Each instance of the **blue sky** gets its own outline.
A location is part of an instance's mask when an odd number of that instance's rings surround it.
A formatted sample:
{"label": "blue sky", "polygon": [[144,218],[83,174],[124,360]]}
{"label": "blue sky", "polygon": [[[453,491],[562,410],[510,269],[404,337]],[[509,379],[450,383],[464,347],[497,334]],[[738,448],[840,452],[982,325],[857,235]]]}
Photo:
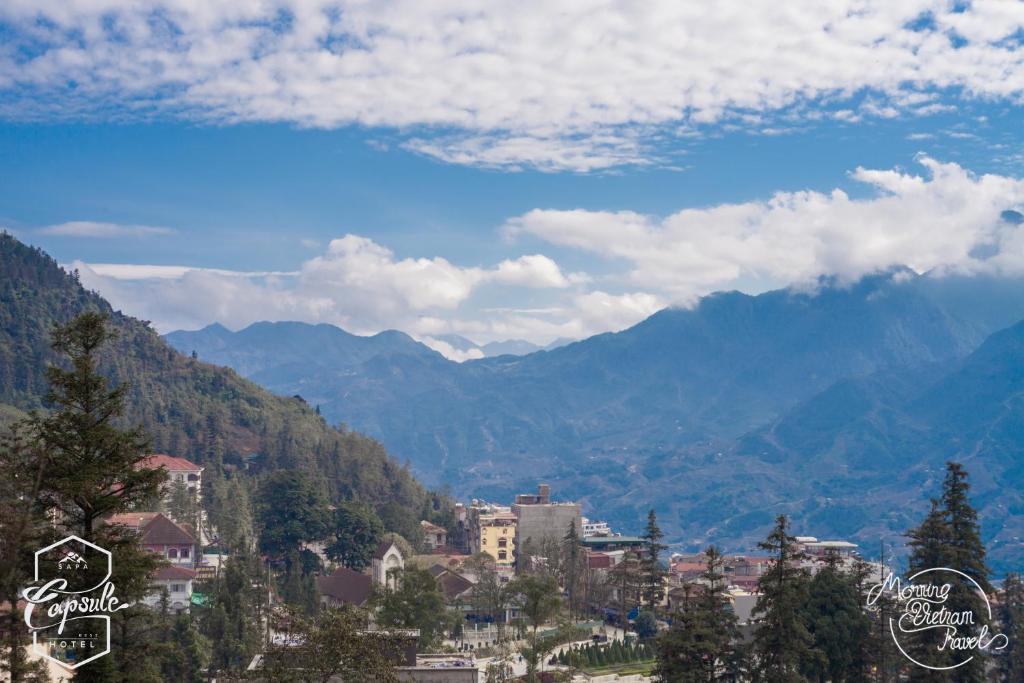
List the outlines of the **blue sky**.
{"label": "blue sky", "polygon": [[789,13],[727,2],[704,8],[608,2],[595,11],[546,1],[511,15],[458,2],[361,4],[305,2],[215,4],[174,0],[144,10],[110,0],[67,2],[48,10],[17,0],[0,11],[0,225],[82,271],[84,282],[164,331],[219,321],[236,328],[262,318],[332,322],[357,332],[401,328],[459,358],[434,338],[456,332],[481,342],[516,337],[542,342],[626,327],[665,305],[689,305],[704,292],[733,287],[753,292],[830,273],[851,279],[898,262],[920,269],[1017,271],[1024,257],[1022,238],[1000,212],[1024,207],[1024,2],[940,3],[794,3]]}

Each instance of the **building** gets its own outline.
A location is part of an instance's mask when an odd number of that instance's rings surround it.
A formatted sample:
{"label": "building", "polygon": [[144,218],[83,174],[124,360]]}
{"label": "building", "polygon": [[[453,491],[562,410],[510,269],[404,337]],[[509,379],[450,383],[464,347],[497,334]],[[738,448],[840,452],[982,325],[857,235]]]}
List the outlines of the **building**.
{"label": "building", "polygon": [[440,565],[435,565],[428,570],[434,577],[445,599],[445,603],[451,606],[458,606],[467,607],[469,599],[474,582],[461,574]]}
{"label": "building", "polygon": [[372,593],[373,580],[370,576],[345,567],[340,567],[328,576],[316,576],[316,582],[321,598],[321,604],[327,606],[338,606],[344,604],[360,607],[366,604]]}
{"label": "building", "polygon": [[580,544],[587,550],[600,553],[616,551],[631,552],[643,552],[645,548],[645,541],[643,538],[634,536],[595,536],[580,538]]}
{"label": "building", "polygon": [[612,536],[612,531],[608,523],[604,521],[597,520],[593,520],[583,517],[581,521],[582,523],[582,537],[601,536]]}
{"label": "building", "polygon": [[469,523],[470,553],[475,554],[485,552],[495,559],[496,565],[500,568],[511,568],[515,562],[517,519],[511,508],[489,505],[476,505],[470,508]]}
{"label": "building", "polygon": [[[202,476],[204,468],[184,458],[177,457],[164,454],[153,454],[136,464],[136,468],[155,469],[163,468],[167,471],[169,484],[179,482],[183,484],[197,497],[201,494]],[[167,486],[164,493],[165,497],[169,496],[171,487]]]}
{"label": "building", "polygon": [[511,509],[516,519],[515,546],[516,568],[522,569],[530,558],[540,558],[544,556],[544,548],[552,543],[560,544],[567,533],[570,524],[575,526],[577,534],[582,535],[581,512],[580,504],[574,503],[552,503],[550,499],[550,486],[541,483],[536,494],[518,494]]}
{"label": "building", "polygon": [[175,566],[194,569],[197,562],[196,540],[190,531],[159,513],[147,512],[118,513],[107,519],[108,523],[121,525],[137,531],[141,536],[141,544],[147,550],[163,557]]}
{"label": "building", "polygon": [[423,519],[420,524],[423,531],[424,539],[424,544],[427,550],[431,552],[448,545],[447,530],[444,528]]}
{"label": "building", "polygon": [[397,579],[394,573],[403,570],[405,565],[403,556],[395,543],[387,541],[382,541],[375,552],[372,561],[372,577],[374,582],[381,586],[389,586],[394,587]]}
{"label": "building", "polygon": [[851,542],[834,540],[830,541],[820,541],[816,538],[811,536],[801,536],[796,538],[796,542],[802,552],[813,558],[824,558],[831,555],[844,560],[855,556],[858,545]]}
{"label": "building", "polygon": [[177,612],[188,610],[193,594],[193,585],[197,574],[194,570],[184,567],[171,565],[160,569],[150,577],[151,592],[147,593],[143,601],[149,607],[160,607],[162,593],[166,591],[168,598],[168,604],[171,609]]}

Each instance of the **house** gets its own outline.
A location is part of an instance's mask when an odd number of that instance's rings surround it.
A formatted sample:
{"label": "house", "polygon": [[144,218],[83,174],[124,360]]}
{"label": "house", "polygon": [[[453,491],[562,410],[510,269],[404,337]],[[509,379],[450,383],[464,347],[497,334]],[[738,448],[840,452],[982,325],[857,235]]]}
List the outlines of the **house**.
{"label": "house", "polygon": [[[169,483],[181,482],[197,497],[201,494],[202,476],[204,468],[184,458],[177,457],[164,454],[153,454],[139,462],[136,467],[140,469],[157,469],[162,468],[167,471]],[[165,498],[169,495],[170,487],[166,487]]]}
{"label": "house", "polygon": [[316,577],[316,582],[321,598],[321,604],[327,606],[336,606],[344,604],[355,606],[362,606],[366,604],[372,593],[373,580],[370,576],[345,567],[340,567],[329,575]]}
{"label": "house", "polygon": [[425,520],[420,523],[424,536],[424,543],[428,551],[432,552],[447,545],[447,530],[444,528]]}
{"label": "house", "polygon": [[434,577],[440,590],[444,596],[447,605],[467,605],[474,582],[462,575],[440,565],[435,565],[428,570]]}
{"label": "house", "polygon": [[404,569],[405,564],[403,555],[395,543],[388,541],[382,541],[378,546],[373,556],[372,563],[372,574],[373,580],[377,585],[394,587],[396,579],[393,573]]}
{"label": "house", "polygon": [[106,522],[125,526],[138,532],[141,536],[141,544],[147,550],[165,558],[173,565],[190,569],[194,569],[196,565],[196,541],[191,532],[159,513],[145,512],[132,512],[112,515]]}
{"label": "house", "polygon": [[193,585],[197,574],[194,570],[184,567],[171,565],[160,569],[150,577],[150,584],[151,590],[145,597],[143,601],[148,607],[160,607],[162,591],[167,591],[169,608],[177,612],[181,612],[189,609],[193,593]]}

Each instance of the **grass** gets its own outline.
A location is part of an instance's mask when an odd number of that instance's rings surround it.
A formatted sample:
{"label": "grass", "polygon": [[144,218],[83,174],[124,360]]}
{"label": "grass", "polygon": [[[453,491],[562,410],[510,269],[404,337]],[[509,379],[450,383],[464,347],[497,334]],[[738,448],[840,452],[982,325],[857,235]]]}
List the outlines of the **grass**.
{"label": "grass", "polygon": [[635,674],[650,675],[655,667],[655,659],[644,661],[614,664],[597,667],[585,667],[581,670],[589,675],[600,675],[611,674],[630,675]]}

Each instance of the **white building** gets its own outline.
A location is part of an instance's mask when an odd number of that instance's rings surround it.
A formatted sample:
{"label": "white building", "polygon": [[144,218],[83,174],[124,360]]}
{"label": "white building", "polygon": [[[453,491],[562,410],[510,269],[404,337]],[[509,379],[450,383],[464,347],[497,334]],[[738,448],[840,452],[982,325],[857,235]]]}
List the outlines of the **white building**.
{"label": "white building", "polygon": [[151,591],[144,597],[144,602],[147,606],[156,608],[160,606],[162,592],[166,591],[168,595],[168,603],[171,609],[177,612],[188,610],[190,606],[196,572],[190,568],[175,566],[168,566],[160,569],[150,578]]}
{"label": "white building", "polygon": [[395,583],[394,573],[404,569],[404,559],[398,547],[392,542],[383,541],[379,544],[372,561],[372,574],[374,582],[381,586],[387,586],[394,587]]}
{"label": "white building", "polygon": [[582,531],[583,537],[600,536],[611,536],[612,532],[608,523],[600,520],[591,520],[584,516],[581,521],[582,523]]}

